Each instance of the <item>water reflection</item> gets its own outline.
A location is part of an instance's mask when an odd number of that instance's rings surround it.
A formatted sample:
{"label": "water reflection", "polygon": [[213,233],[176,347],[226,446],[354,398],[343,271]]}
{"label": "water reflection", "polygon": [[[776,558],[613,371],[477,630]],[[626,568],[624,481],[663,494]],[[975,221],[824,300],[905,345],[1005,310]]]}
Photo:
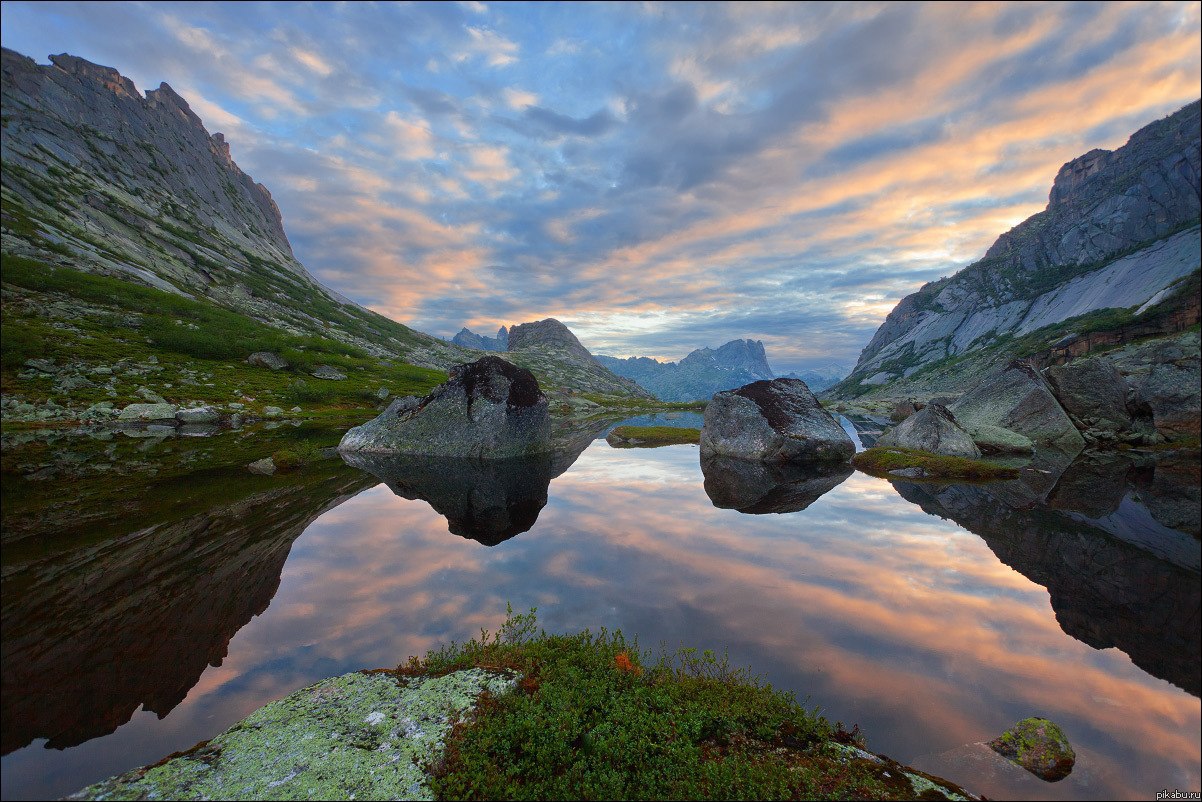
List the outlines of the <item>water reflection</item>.
{"label": "water reflection", "polygon": [[[329,675],[384,665],[501,624],[508,601],[517,609],[538,606],[540,623],[553,633],[619,626],[653,652],[660,644],[729,649],[730,659],[840,720],[862,725],[873,748],[906,762],[993,737],[1024,715],[1045,714],[1063,726],[1081,759],[1065,782],[1024,792],[1043,797],[1140,798],[1152,787],[1197,787],[1202,711],[1198,699],[1137,667],[1124,653],[1067,637],[1049,600],[1074,571],[1100,584],[1109,569],[1118,583],[1199,585],[1198,575],[1074,516],[1131,517],[1069,489],[1077,483],[1064,467],[995,489],[996,511],[1021,527],[1046,515],[1076,527],[1062,538],[1014,550],[1043,574],[996,547],[1004,534],[978,536],[903,499],[888,482],[855,473],[787,515],[745,515],[784,484],[770,477],[764,493],[733,509],[715,507],[694,446],[627,451],[595,443],[539,474],[549,477],[530,534],[487,548],[448,533],[441,503],[402,497],[370,475],[332,464],[324,475],[265,478],[239,474],[226,483],[132,486],[126,495],[149,495],[165,513],[157,523],[127,513],[124,498],[93,496],[93,506],[129,523],[88,539],[86,517],[63,546],[53,528],[63,522],[50,484],[37,495],[46,525],[39,531],[34,501],[12,508],[24,524],[22,541],[4,550],[4,723],[32,716],[64,688],[77,707],[123,672],[144,674],[143,689],[196,683],[165,719],[139,712],[117,731],[61,752],[32,745],[6,755],[1,776],[5,798],[57,796],[209,738],[265,702]],[[109,635],[81,631],[89,625],[120,640],[105,653],[111,673],[87,672],[74,687],[67,677],[21,689],[8,653],[18,632],[26,660],[39,661],[38,643],[58,649],[75,633],[95,652]],[[1161,525],[1180,513],[1189,494],[1160,466],[1135,464],[1126,493]],[[1137,594],[1130,610],[1092,587],[1111,608],[1099,611],[1102,630],[1112,638],[1124,616],[1190,617],[1190,603],[1159,609]],[[930,485],[914,485],[939,515],[960,515],[981,501]],[[145,660],[169,625],[191,630],[197,655],[164,652]],[[128,596],[93,594],[94,612],[71,600],[111,572],[124,577]],[[26,602],[21,585],[10,582],[22,565],[35,566],[37,599]],[[216,635],[194,620],[207,610],[230,610]],[[182,529],[185,520],[212,515],[212,524],[188,541]],[[151,542],[159,524],[182,528],[161,550]],[[1007,789],[952,775],[980,792],[1005,797]],[[146,531],[143,552],[123,557],[124,542]],[[1105,564],[1145,560],[1133,577]],[[361,492],[304,525],[309,516],[356,490]],[[178,667],[174,664],[217,657],[221,665]],[[55,544],[53,554],[25,545],[41,539]],[[49,737],[57,727],[41,726],[28,734]],[[1059,567],[1048,555],[1062,552],[1072,558]],[[511,498],[504,486],[488,498]],[[306,530],[292,542],[291,525]]]}
{"label": "water reflection", "polygon": [[746,514],[789,513],[802,511],[841,483],[854,472],[850,465],[794,464],[773,464],[720,457],[702,458],[701,466],[704,478],[704,489],[714,506],[723,509],[734,509]]}
{"label": "water reflection", "polygon": [[1026,471],[1015,481],[992,485],[895,484],[899,494],[929,513],[952,520],[983,538],[998,558],[1048,590],[1057,619],[1064,632],[1097,649],[1118,647],[1146,671],[1198,696],[1202,690],[1202,585],[1199,581],[1200,545],[1196,536],[1198,516],[1197,501],[1189,519],[1184,508],[1197,496],[1196,480],[1178,457],[1159,461],[1110,455],[1087,455],[1056,472]]}

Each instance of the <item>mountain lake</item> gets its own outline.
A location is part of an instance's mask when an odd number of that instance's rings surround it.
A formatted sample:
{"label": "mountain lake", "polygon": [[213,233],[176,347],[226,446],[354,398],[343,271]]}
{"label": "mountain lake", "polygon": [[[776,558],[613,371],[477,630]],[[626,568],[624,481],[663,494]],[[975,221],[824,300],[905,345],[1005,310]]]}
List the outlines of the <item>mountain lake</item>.
{"label": "mountain lake", "polygon": [[[289,444],[335,445],[341,431],[283,424],[188,437],[158,433],[6,432],[3,453],[3,798],[54,798],[211,738],[262,705],[325,677],[365,668],[390,667],[452,640],[463,641],[532,606],[548,632],[619,629],[653,653],[683,645],[716,651],[848,728],[859,725],[869,748],[992,797],[1044,799],[1148,799],[1161,789],[1197,790],[1201,757],[1198,456],[1123,453],[1038,463],[1016,480],[992,485],[893,483],[851,471],[775,470],[745,463],[701,466],[697,445],[613,449],[603,437],[613,422],[580,426],[569,450],[546,460],[485,466],[409,460],[360,460],[354,468],[332,454],[294,472],[259,477],[244,466]],[[1058,722],[1078,754],[1073,774],[1055,784],[992,760],[981,745],[1032,714]],[[630,422],[700,426],[696,415],[659,415]]]}

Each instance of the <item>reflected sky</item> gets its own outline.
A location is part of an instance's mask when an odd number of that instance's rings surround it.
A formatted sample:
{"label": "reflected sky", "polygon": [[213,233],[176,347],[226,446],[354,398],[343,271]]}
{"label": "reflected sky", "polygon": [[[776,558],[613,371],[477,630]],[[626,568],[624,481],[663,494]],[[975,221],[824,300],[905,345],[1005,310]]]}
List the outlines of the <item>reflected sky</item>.
{"label": "reflected sky", "polygon": [[[323,514],[294,542],[271,605],[236,633],[220,666],[210,666],[183,702],[162,721],[142,711],[115,733],[63,752],[43,750],[39,741],[4,758],[4,797],[58,795],[211,737],[260,705],[326,676],[362,668],[391,666],[450,640],[462,640],[502,624],[507,601],[519,610],[537,606],[540,622],[549,632],[618,627],[649,650],[687,645],[729,651],[730,660],[820,708],[831,719],[862,726],[871,748],[905,762],[994,737],[1021,717],[1040,714],[1059,722],[1079,754],[1078,770],[1061,784],[1024,787],[1020,793],[1048,798],[1093,797],[1142,798],[1163,787],[1198,788],[1200,700],[1140,669],[1119,649],[1095,650],[1061,630],[1044,588],[1000,561],[983,539],[906,501],[886,482],[856,472],[798,513],[751,515],[714,507],[704,490],[696,445],[622,451],[595,440],[568,471],[551,482],[549,501],[530,530],[491,548],[448,533],[448,522],[423,501],[401,499],[381,483]],[[1006,789],[975,788],[973,777],[952,777],[972,789],[1003,797]]]}

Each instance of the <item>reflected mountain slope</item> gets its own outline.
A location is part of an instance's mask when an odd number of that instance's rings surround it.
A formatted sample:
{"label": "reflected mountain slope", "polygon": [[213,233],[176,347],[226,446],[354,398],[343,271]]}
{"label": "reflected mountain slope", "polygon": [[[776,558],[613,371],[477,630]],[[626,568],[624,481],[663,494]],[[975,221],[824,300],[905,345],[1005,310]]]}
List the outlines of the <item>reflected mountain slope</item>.
{"label": "reflected mountain slope", "polygon": [[1057,621],[1065,633],[1097,649],[1118,647],[1141,669],[1198,696],[1202,693],[1202,621],[1202,587],[1199,580],[1199,544],[1196,537],[1165,525],[1155,514],[1181,523],[1186,531],[1197,526],[1198,507],[1194,505],[1192,521],[1178,521],[1183,505],[1173,500],[1188,499],[1196,491],[1179,480],[1191,478],[1173,459],[1149,466],[1119,457],[1085,458],[1068,466],[1046,493],[1049,476],[1026,471],[1021,479],[994,485],[953,485],[894,483],[898,494],[933,515],[950,519],[981,537],[1001,561],[1048,590]]}
{"label": "reflected mountain slope", "polygon": [[[205,511],[194,515],[186,508],[180,517],[111,536],[83,547],[62,550],[49,543],[40,556],[25,548],[18,562],[5,562],[3,570],[3,708],[2,751],[5,755],[39,738],[48,738],[47,748],[63,749],[115,731],[141,707],[163,717],[185,698],[209,665],[219,666],[235,633],[268,607],[278,588],[283,567],[294,541],[315,518],[377,482],[338,463],[326,462],[293,476],[266,480],[239,472],[220,485],[225,494]],[[128,488],[132,499],[140,496],[138,487]]]}

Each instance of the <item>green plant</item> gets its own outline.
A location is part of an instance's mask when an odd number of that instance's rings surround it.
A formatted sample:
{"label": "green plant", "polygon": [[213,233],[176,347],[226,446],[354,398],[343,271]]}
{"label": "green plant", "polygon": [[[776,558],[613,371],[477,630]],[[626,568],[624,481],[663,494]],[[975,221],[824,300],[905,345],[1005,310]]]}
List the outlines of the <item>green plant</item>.
{"label": "green plant", "polygon": [[278,450],[272,454],[272,459],[277,468],[284,470],[289,470],[305,466],[322,458],[321,449],[311,441],[302,441],[287,448]]}

